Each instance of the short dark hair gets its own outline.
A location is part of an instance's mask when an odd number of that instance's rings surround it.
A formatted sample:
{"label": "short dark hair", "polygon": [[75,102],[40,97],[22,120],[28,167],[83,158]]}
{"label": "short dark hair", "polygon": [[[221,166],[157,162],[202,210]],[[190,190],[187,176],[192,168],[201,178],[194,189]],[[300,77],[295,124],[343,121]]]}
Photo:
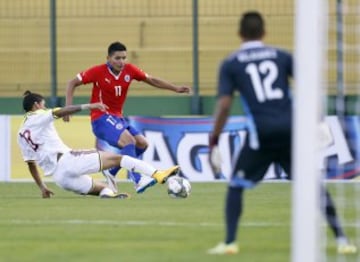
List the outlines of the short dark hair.
{"label": "short dark hair", "polygon": [[259,12],[255,11],[251,11],[243,14],[240,20],[239,27],[239,32],[241,37],[251,40],[254,40],[259,39],[263,37],[265,32],[265,22],[262,16]]}
{"label": "short dark hair", "polygon": [[33,93],[28,90],[24,92],[23,104],[23,108],[25,111],[26,112],[31,111],[32,108],[35,102],[40,102],[45,99],[44,98],[42,95],[35,93]]}
{"label": "short dark hair", "polygon": [[119,51],[125,51],[127,50],[125,45],[117,41],[118,42],[114,42],[109,45],[108,50],[108,55],[111,56],[114,52]]}

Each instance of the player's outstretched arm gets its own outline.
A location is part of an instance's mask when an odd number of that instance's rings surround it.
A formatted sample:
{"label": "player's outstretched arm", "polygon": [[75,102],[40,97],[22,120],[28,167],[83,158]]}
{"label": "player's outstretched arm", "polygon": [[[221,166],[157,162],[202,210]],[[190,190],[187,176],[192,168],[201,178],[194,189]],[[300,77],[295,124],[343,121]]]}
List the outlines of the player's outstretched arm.
{"label": "player's outstretched arm", "polygon": [[[76,87],[82,85],[81,79],[80,81],[76,76],[75,78],[69,81],[66,88],[66,98],[65,105],[67,106],[72,105],[73,101],[73,98]],[[65,115],[63,118],[63,119],[65,122],[69,122],[70,120],[70,119],[69,115]]]}
{"label": "player's outstretched arm", "polygon": [[178,86],[171,83],[162,79],[155,77],[151,76],[147,76],[147,78],[143,81],[150,85],[161,89],[165,89],[173,91],[179,93],[191,93],[191,87],[185,86]]}
{"label": "player's outstretched arm", "polygon": [[102,111],[106,111],[107,107],[105,104],[101,103],[94,103],[90,104],[72,105],[70,105],[66,106],[62,108],[57,108],[53,110],[53,115],[58,118],[65,117],[80,111],[85,110],[90,110],[97,109]]}
{"label": "player's outstretched arm", "polygon": [[37,167],[35,163],[36,162],[30,161],[28,162],[27,162],[29,170],[35,182],[38,186],[42,193],[42,198],[49,198],[54,194],[51,190],[47,188],[46,184],[43,182],[41,178]]}

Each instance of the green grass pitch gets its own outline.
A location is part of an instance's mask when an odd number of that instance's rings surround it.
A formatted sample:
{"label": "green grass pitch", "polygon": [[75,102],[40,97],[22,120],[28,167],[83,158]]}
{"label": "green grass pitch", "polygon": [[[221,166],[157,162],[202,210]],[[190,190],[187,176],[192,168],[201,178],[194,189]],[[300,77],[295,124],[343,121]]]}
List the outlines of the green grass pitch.
{"label": "green grass pitch", "polygon": [[[246,193],[244,214],[238,236],[240,251],[239,255],[222,257],[207,255],[206,250],[221,241],[224,235],[223,216],[224,196],[226,189],[226,183],[192,183],[192,195],[187,199],[173,199],[168,197],[165,185],[156,185],[140,196],[135,194],[131,183],[120,183],[121,190],[133,194],[130,200],[110,199],[101,199],[89,196],[81,196],[61,190],[53,184],[48,184],[57,194],[51,199],[41,199],[39,192],[34,183],[0,183],[0,262],[46,261],[56,262],[123,261],[154,261],[158,262],[183,261],[201,261],[283,262],[290,261],[291,233],[291,185],[287,183],[265,183]],[[328,231],[328,256],[335,256],[335,243]],[[356,229],[350,227],[345,229],[352,235]],[[349,216],[354,216],[354,212],[349,212]]]}

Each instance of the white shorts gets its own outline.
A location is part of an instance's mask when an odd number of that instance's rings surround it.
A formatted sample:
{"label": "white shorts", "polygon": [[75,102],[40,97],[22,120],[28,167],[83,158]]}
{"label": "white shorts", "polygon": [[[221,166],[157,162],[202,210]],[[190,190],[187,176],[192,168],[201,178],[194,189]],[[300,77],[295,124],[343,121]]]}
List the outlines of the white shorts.
{"label": "white shorts", "polygon": [[53,175],[53,179],[58,186],[66,190],[72,191],[79,194],[88,194],[93,186],[93,179],[88,175],[99,172],[101,167],[101,162],[99,153],[95,150],[73,150],[63,154],[59,160],[55,171]]}

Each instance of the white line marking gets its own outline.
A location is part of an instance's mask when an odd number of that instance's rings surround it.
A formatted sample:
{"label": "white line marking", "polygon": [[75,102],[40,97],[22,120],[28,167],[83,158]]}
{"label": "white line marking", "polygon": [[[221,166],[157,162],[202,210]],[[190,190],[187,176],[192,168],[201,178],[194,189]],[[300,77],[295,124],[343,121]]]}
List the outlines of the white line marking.
{"label": "white line marking", "polygon": [[[133,221],[101,220],[83,220],[79,219],[69,220],[19,220],[0,220],[0,225],[65,225],[97,225],[120,226],[132,226],[137,227],[141,226],[145,227],[149,226],[176,227],[219,227],[223,228],[225,226],[221,223],[210,223],[206,222],[192,223],[180,222],[150,221]],[[286,227],[290,228],[290,224],[286,223],[257,222],[244,222],[246,223],[241,223],[241,227],[253,228]],[[344,227],[351,228],[360,228],[360,221],[357,223],[347,223],[343,224]],[[323,227],[327,227],[325,221],[322,225]]]}
{"label": "white line marking", "polygon": [[[158,222],[154,221],[127,221],[105,220],[79,220],[76,219],[72,220],[0,220],[0,224],[26,225],[54,225],[58,224],[83,225],[102,225],[125,226],[154,226],[177,227],[223,227],[223,224],[219,223],[212,223],[204,222],[194,223],[168,222],[162,221]],[[247,223],[241,223],[241,227],[289,227],[289,224],[279,223],[253,222]]]}

